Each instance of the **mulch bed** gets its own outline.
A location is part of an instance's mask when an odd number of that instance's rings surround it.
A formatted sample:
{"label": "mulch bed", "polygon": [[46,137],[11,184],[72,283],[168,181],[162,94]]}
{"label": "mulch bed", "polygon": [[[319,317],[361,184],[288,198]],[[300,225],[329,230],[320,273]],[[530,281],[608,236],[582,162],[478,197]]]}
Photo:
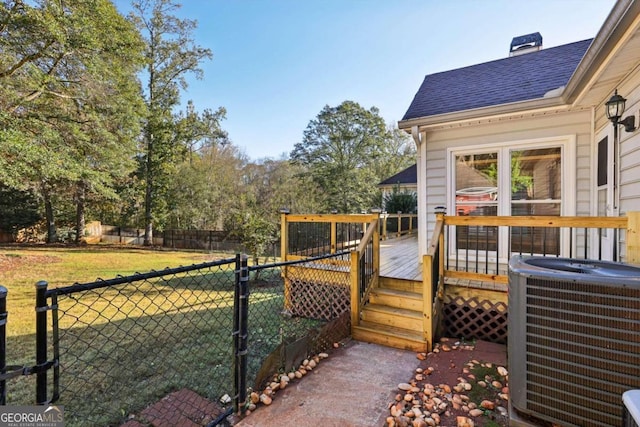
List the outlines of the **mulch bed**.
{"label": "mulch bed", "polygon": [[[475,427],[500,427],[509,425],[509,420],[504,411],[499,411],[498,407],[505,409],[509,406],[507,400],[503,399],[507,386],[507,378],[501,378],[496,372],[497,367],[507,368],[507,346],[484,341],[470,342],[461,342],[454,339],[444,338],[434,346],[434,351],[427,354],[418,352],[419,365],[416,371],[424,374],[407,379],[407,383],[425,391],[425,385],[430,384],[439,390],[447,389],[445,385],[452,389],[463,381],[470,383],[473,388],[468,391],[457,392],[452,390],[448,393],[442,392],[441,398],[445,402],[455,394],[469,396],[469,402],[473,402],[479,407],[482,400],[492,401],[495,405],[494,410],[483,409],[483,416],[471,417],[467,411],[461,407],[467,405],[460,405],[456,409],[450,400],[445,411],[440,412],[440,421],[439,426],[453,427],[458,426],[458,417],[465,417],[471,419]],[[389,406],[398,404],[398,398],[402,399],[405,392],[399,391],[395,401],[391,402]],[[402,426],[406,420],[396,419],[388,425]],[[494,380],[499,380],[503,387],[499,389],[490,384]],[[480,388],[478,381],[488,382],[487,386]],[[488,378],[476,378],[474,373],[485,375]],[[412,421],[409,417],[409,427]]]}

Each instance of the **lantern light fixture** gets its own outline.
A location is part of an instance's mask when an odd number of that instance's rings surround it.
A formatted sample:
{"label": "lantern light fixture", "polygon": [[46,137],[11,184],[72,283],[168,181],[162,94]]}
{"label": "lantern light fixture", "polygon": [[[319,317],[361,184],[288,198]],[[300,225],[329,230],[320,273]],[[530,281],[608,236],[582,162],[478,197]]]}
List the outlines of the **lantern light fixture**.
{"label": "lantern light fixture", "polygon": [[636,130],[635,123],[635,115],[630,115],[622,120],[620,120],[625,110],[626,99],[617,93],[617,88],[614,94],[605,104],[605,109],[607,117],[614,125],[623,125],[626,132],[632,132]]}

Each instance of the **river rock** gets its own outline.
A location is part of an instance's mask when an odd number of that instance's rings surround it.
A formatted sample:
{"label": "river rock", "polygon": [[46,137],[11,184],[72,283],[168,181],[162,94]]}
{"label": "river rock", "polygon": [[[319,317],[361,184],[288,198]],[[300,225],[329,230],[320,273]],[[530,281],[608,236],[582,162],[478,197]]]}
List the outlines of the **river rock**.
{"label": "river rock", "polygon": [[260,397],[260,402],[267,406],[271,404],[272,402],[272,398],[265,394],[261,394]]}
{"label": "river rock", "polygon": [[424,419],[420,418],[415,418],[412,423],[412,427],[427,427],[427,424]]}
{"label": "river rock", "polygon": [[492,401],[487,400],[483,400],[480,404],[480,407],[490,410],[496,409],[495,408],[495,403]]}
{"label": "river rock", "polygon": [[478,417],[483,415],[484,413],[484,411],[480,409],[473,409],[469,411],[469,415],[473,417]]}

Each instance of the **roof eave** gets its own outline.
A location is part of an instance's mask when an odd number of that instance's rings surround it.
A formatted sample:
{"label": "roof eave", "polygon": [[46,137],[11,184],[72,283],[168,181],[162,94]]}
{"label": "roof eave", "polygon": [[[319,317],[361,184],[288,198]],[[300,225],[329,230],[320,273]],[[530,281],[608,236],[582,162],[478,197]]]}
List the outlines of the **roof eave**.
{"label": "roof eave", "polygon": [[513,115],[519,115],[525,112],[536,112],[540,110],[551,109],[556,110],[560,108],[568,109],[569,107],[561,94],[560,96],[549,97],[485,107],[454,112],[421,117],[398,121],[399,128],[408,131],[415,126],[422,129],[427,128],[471,121],[476,121],[482,119],[489,119],[495,117],[501,117]]}
{"label": "roof eave", "polygon": [[579,100],[581,95],[593,84],[593,79],[600,65],[608,60],[610,54],[617,44],[625,30],[640,13],[640,3],[633,0],[618,0],[611,11],[579,64],[568,82],[564,95],[568,102],[575,104]]}

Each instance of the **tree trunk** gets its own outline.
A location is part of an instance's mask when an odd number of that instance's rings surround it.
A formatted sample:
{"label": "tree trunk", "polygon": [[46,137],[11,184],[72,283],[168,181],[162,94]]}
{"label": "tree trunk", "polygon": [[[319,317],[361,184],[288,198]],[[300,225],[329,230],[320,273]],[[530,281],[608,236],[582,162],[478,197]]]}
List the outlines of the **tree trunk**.
{"label": "tree trunk", "polygon": [[53,210],[50,194],[45,184],[42,184],[42,194],[44,202],[45,208],[45,213],[47,228],[47,234],[46,243],[54,243],[58,241]]}
{"label": "tree trunk", "polygon": [[153,153],[153,148],[152,135],[148,135],[148,143],[146,165],[146,179],[145,202],[145,232],[143,246],[152,246],[153,242],[152,204],[153,198],[153,163],[152,159]]}
{"label": "tree trunk", "polygon": [[85,243],[86,241],[84,237],[85,225],[85,207],[86,197],[85,184],[82,181],[78,183],[76,198],[76,230],[75,243],[78,244]]}

